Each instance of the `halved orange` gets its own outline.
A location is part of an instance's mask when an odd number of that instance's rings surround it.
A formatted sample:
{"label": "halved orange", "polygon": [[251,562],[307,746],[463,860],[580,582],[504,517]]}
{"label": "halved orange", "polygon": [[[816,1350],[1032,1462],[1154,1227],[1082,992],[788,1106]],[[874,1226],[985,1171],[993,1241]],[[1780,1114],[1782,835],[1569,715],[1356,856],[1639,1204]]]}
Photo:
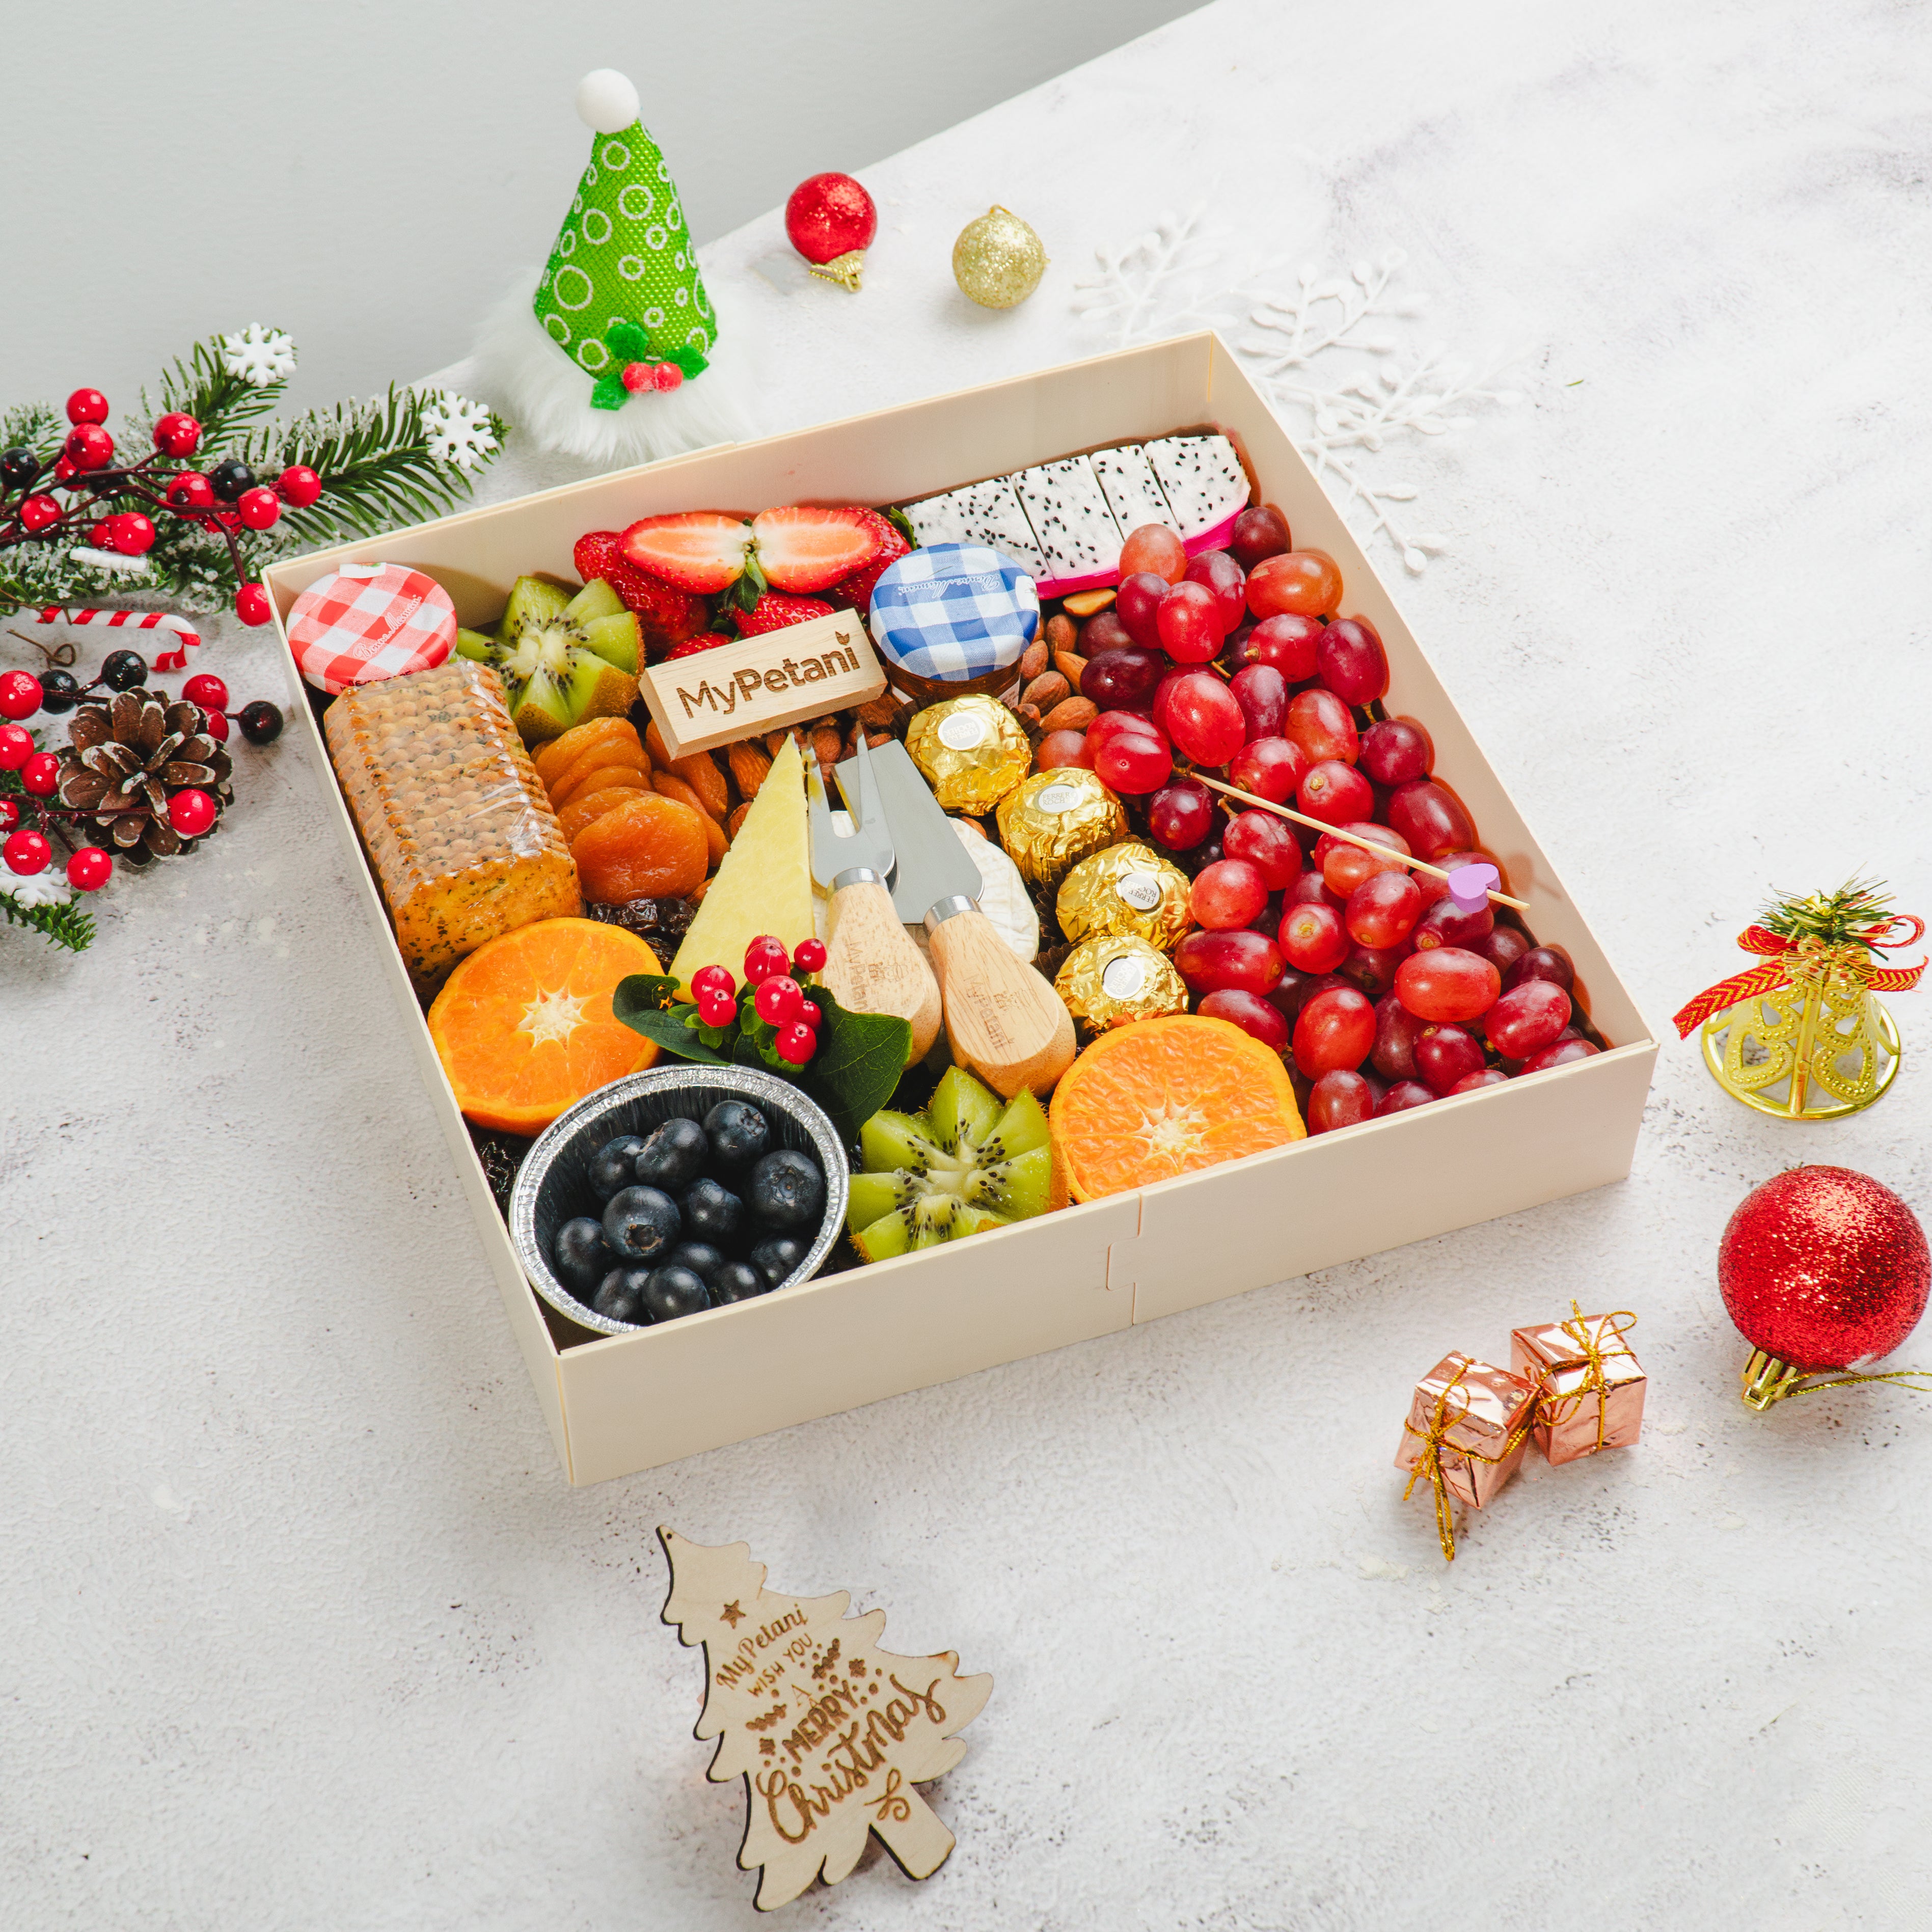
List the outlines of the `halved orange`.
{"label": "halved orange", "polygon": [[1073,1200],[1084,1201],[1125,1191],[1292,1142],[1305,1136],[1289,1077],[1279,1055],[1231,1022],[1204,1016],[1180,1015],[1129,1023],[1100,1034],[1062,1077],[1052,1098],[1050,1120],[1054,1147]]}
{"label": "halved orange", "polygon": [[479,1126],[515,1135],[533,1136],[578,1100],[626,1074],[648,1068],[658,1058],[658,1048],[614,1018],[610,1003],[617,983],[629,974],[661,973],[658,957],[645,940],[620,927],[579,917],[537,921],[490,940],[458,963],[430,1008],[428,1022],[442,1066],[465,1118]]}

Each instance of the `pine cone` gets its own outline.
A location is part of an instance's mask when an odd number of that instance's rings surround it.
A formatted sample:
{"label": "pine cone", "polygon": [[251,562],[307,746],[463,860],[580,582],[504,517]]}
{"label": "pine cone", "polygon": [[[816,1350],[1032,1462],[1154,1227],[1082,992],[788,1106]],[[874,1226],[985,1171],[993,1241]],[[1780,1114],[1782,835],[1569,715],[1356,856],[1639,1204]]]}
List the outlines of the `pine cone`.
{"label": "pine cone", "polygon": [[200,839],[183,839],[167,819],[168,800],[176,791],[198,788],[216,799],[218,814],[208,833],[220,828],[219,807],[232,802],[232,764],[225,748],[205,733],[206,717],[200,706],[138,688],[80,706],[69,723],[70,746],[61,751],[58,796],[62,804],[90,814],[95,829],[122,859],[136,868],[192,850]]}

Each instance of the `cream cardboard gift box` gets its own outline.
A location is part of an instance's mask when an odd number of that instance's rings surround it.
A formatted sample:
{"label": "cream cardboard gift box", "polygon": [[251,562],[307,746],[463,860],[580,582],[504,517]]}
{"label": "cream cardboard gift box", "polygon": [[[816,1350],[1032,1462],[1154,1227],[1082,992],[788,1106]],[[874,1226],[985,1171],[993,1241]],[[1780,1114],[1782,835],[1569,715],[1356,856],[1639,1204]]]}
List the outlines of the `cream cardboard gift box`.
{"label": "cream cardboard gift box", "polygon": [[1367,560],[1293,446],[1222,342],[1204,333],[788,434],[606,476],[277,566],[265,578],[280,623],[301,589],[341,563],[385,560],[421,568],[444,585],[466,624],[494,619],[519,573],[573,574],[572,546],[580,533],[683,509],[806,502],[893,503],[1100,446],[1216,425],[1238,440],[1266,499],[1286,512],[1298,544],[1329,552],[1345,574],[1344,610],[1376,625],[1390,657],[1389,712],[1417,717],[1432,734],[1440,772],[1466,804],[1540,940],[1569,950],[1583,1000],[1610,1049],[1580,1063],[928,1251],[823,1277],[801,1288],[614,1338],[590,1336],[549,1310],[524,1277],[440,1064],[309,708],[297,689],[295,730],[322,779],[322,809],[346,842],[370,917],[370,944],[399,1001],[510,1319],[570,1481],[592,1483],[970,1372],[1617,1180],[1628,1174],[1656,1050],[1640,1015]]}

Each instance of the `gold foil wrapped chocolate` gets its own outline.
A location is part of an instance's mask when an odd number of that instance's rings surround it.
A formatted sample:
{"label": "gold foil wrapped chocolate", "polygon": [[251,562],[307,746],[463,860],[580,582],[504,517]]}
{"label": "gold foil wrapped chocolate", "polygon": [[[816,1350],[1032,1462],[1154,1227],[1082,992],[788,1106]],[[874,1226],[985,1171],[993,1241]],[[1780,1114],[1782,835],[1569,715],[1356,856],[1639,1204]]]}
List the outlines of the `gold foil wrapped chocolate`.
{"label": "gold foil wrapped chocolate", "polygon": [[1113,845],[1081,861],[1070,871],[1059,887],[1055,912],[1065,938],[1075,944],[1093,937],[1131,935],[1145,940],[1166,953],[1171,951],[1190,928],[1190,882],[1180,869],[1142,843],[1130,841]]}
{"label": "gold foil wrapped chocolate", "polygon": [[1054,988],[1084,1036],[1095,1034],[1123,1023],[1186,1012],[1188,1008],[1187,988],[1170,959],[1148,941],[1132,934],[1096,936],[1084,940],[1069,954],[1055,977]]}
{"label": "gold foil wrapped chocolate", "polygon": [[1125,837],[1128,828],[1124,811],[1118,797],[1090,771],[1076,765],[1042,771],[1029,776],[1000,803],[997,820],[1002,843],[1029,884],[1054,890],[1074,865]]}
{"label": "gold foil wrapped chocolate", "polygon": [[1012,711],[993,696],[968,694],[934,704],[916,713],[908,727],[906,749],[944,810],[979,815],[992,810],[1019,785],[1026,776],[1031,756],[1029,740]]}

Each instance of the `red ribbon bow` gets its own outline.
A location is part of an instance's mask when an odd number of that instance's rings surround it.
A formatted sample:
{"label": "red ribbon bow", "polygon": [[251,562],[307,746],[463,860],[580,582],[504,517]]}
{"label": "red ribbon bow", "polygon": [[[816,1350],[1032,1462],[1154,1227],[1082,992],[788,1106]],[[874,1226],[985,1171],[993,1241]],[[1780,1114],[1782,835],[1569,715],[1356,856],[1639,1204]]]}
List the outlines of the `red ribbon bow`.
{"label": "red ribbon bow", "polygon": [[[1707,1020],[1738,1004],[1791,983],[1791,954],[1804,952],[1857,974],[1872,991],[1904,991],[1916,988],[1928,962],[1907,968],[1874,967],[1865,954],[1870,950],[1894,950],[1915,944],[1925,932],[1924,922],[1916,915],[1900,914],[1866,930],[1858,939],[1834,948],[1816,940],[1787,939],[1754,924],[1740,935],[1737,943],[1743,950],[1761,956],[1766,962],[1707,988],[1673,1016],[1680,1037],[1684,1037]],[[1898,926],[1909,926],[1911,930],[1894,940],[1885,940],[1877,936]]]}

